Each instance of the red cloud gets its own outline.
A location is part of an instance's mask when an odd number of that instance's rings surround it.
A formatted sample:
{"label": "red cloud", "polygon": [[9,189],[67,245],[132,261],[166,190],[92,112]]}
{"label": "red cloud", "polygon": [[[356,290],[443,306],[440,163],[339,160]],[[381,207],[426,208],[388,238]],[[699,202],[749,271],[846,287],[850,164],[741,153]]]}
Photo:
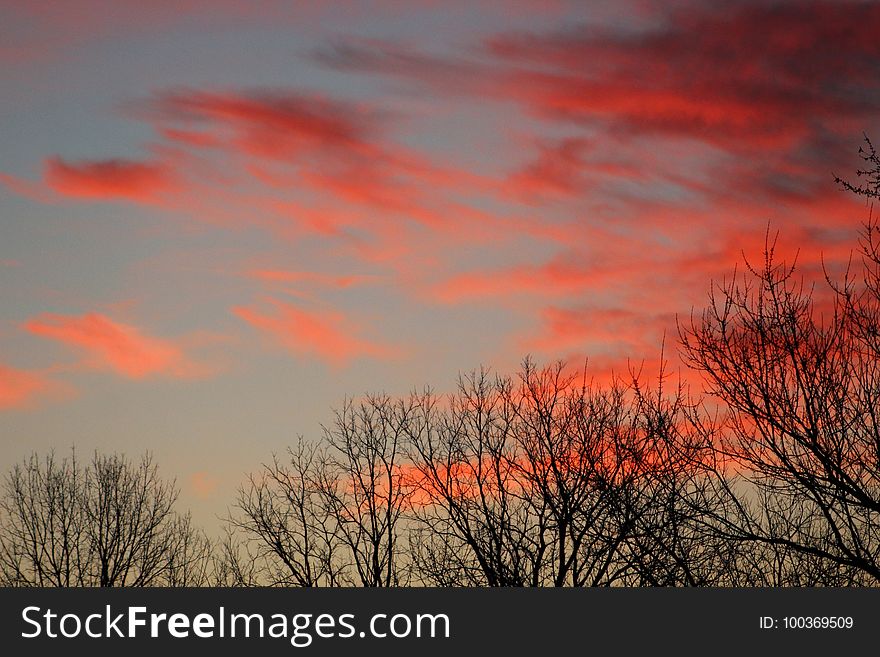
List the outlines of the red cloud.
{"label": "red cloud", "polygon": [[543,237],[554,228],[536,220],[510,217],[475,207],[474,198],[499,195],[503,186],[500,181],[453,167],[442,166],[386,138],[390,115],[363,104],[342,101],[296,90],[216,92],[184,88],[129,105],[130,115],[150,122],[158,137],[149,147],[152,159],[142,162],[119,160],[71,163],[54,157],[46,165],[47,188],[65,195],[108,199],[119,198],[154,205],[222,226],[260,225],[287,239],[318,235],[333,238],[325,241],[337,256],[341,247],[347,257],[395,265],[423,258],[424,240],[434,248],[454,248],[463,240],[485,243],[522,229]]}
{"label": "red cloud", "polygon": [[90,313],[80,317],[49,314],[43,314],[26,322],[25,328],[32,334],[56,340],[78,348],[85,352],[87,366],[112,370],[121,375],[136,379],[158,374],[185,377],[194,375],[197,369],[188,360],[180,347],[169,341],[143,335],[136,327],[116,322],[98,313]]}
{"label": "red cloud", "polygon": [[[595,152],[597,144],[592,141],[582,138],[566,138],[554,141],[540,140],[533,145],[537,148],[537,156],[530,162],[507,177],[506,186],[509,194],[530,202],[552,197],[582,197],[589,192],[596,190],[595,178],[600,177],[608,181],[643,181],[647,174],[641,167],[619,161],[616,157],[598,156]],[[641,166],[646,167],[643,160]]]}
{"label": "red cloud", "polygon": [[880,54],[880,45],[872,35],[880,31],[880,6],[871,3],[810,1],[798,3],[742,3],[733,9],[710,5],[672,10],[661,24],[638,35],[582,28],[548,35],[509,35],[489,41],[489,51],[512,67],[502,91],[522,100],[538,111],[576,120],[602,118],[636,133],[657,132],[694,136],[733,148],[791,143],[813,131],[816,119],[837,124],[847,119],[867,120],[877,109],[879,86],[874,63]]}
{"label": "red cloud", "polygon": [[45,167],[45,178],[48,185],[57,192],[69,196],[102,199],[125,199],[143,202],[150,202],[156,199],[157,195],[174,187],[174,178],[166,165],[121,159],[113,159],[72,163],[58,157],[54,157],[47,160]]}
{"label": "red cloud", "polygon": [[49,387],[48,381],[38,374],[13,368],[0,364],[0,410],[25,407],[31,403],[36,396],[46,391]]}
{"label": "red cloud", "polygon": [[294,354],[302,356],[315,356],[335,366],[343,366],[353,359],[361,357],[384,358],[394,356],[395,350],[389,346],[369,341],[356,336],[357,328],[347,324],[346,318],[340,313],[307,311],[290,304],[272,300],[273,314],[263,314],[251,308],[237,307],[232,309],[237,316],[269,335]]}
{"label": "red cloud", "polygon": [[[750,159],[743,165],[760,174],[746,175],[750,193],[755,194],[757,179],[772,180],[771,196],[817,182],[828,185],[827,170],[846,162],[847,152],[836,137],[845,133],[857,141],[860,132],[875,122],[880,103],[880,84],[875,63],[880,57],[880,4],[854,1],[811,0],[795,3],[740,2],[731,7],[708,3],[666,9],[636,30],[594,24],[572,25],[556,32],[503,34],[486,40],[477,56],[442,57],[387,42],[349,41],[319,52],[315,59],[337,69],[376,73],[426,87],[447,98],[451,94],[513,102],[530,113],[575,129],[603,130],[632,145],[634,154],[650,155],[657,138],[678,141],[678,148],[666,150],[672,155],[699,142]],[[567,193],[583,189],[579,176],[581,155],[573,142],[556,149],[542,148],[535,162],[514,177],[526,197],[533,192]],[[730,180],[728,160],[723,188],[738,182]],[[793,164],[806,165],[806,170],[793,171]]]}
{"label": "red cloud", "polygon": [[545,195],[572,195],[580,193],[584,190],[585,182],[582,177],[582,173],[585,168],[584,151],[588,146],[585,140],[571,138],[552,144],[538,144],[539,156],[535,161],[509,177],[508,182],[513,193],[528,198]]}
{"label": "red cloud", "polygon": [[[168,131],[168,124],[199,127],[198,139],[204,143],[218,143],[223,141],[252,155],[282,159],[308,156],[316,153],[348,159],[354,152],[367,157],[376,153],[369,139],[378,129],[379,117],[365,107],[299,93],[257,93],[253,94],[213,93],[195,90],[183,90],[159,95],[146,104],[147,112]],[[213,135],[204,129],[213,129]]]}
{"label": "red cloud", "polygon": [[[160,94],[138,107],[157,132],[149,161],[114,160],[72,163],[56,158],[48,161],[46,179],[57,192],[97,198],[125,198],[151,203],[180,179],[188,183],[169,205],[201,220],[244,221],[274,228],[286,236],[320,235],[335,256],[351,255],[387,265],[421,302],[426,294],[444,302],[493,297],[541,319],[545,330],[532,341],[542,348],[572,349],[601,340],[638,345],[638,316],[659,317],[702,301],[708,280],[740,260],[741,249],[756,253],[768,218],[794,241],[838,251],[840,226],[854,226],[859,219],[819,190],[830,188],[841,131],[880,109],[880,87],[873,69],[880,46],[865,34],[879,26],[878,7],[846,2],[761,5],[747,1],[723,10],[709,5],[662,12],[661,20],[633,31],[570,24],[563,32],[504,35],[488,40],[474,57],[443,58],[375,42],[341,46],[321,59],[335,66],[396,76],[470,99],[491,97],[552,122],[552,138],[529,138],[534,155],[497,180],[435,164],[387,138],[394,118],[370,106],[300,91],[243,92],[189,89]],[[274,303],[270,310],[235,308],[236,314],[298,354],[342,364],[354,358],[387,356],[389,348],[363,339],[341,315]],[[362,277],[264,269],[249,273],[264,282],[342,288],[362,282]],[[533,220],[510,217],[510,198],[532,202],[561,198],[579,203],[577,216],[535,211]],[[511,265],[509,245],[532,239],[522,257],[536,264]],[[122,371],[94,348],[81,345],[103,366]],[[543,263],[548,241],[566,251]],[[584,304],[619,307],[619,311],[582,310]],[[427,291],[423,282],[436,280],[443,271],[449,278]],[[819,258],[805,253],[801,263],[814,268]],[[544,309],[549,302],[568,308]]]}
{"label": "red cloud", "polygon": [[[443,226],[454,213],[445,211],[450,202],[437,199],[444,193],[455,193],[461,189],[485,188],[488,183],[478,176],[433,165],[422,158],[384,140],[382,133],[389,122],[388,116],[368,106],[299,92],[214,93],[196,90],[182,90],[158,95],[141,107],[140,112],[155,123],[160,133],[184,144],[221,146],[234,156],[244,155],[251,161],[246,168],[248,173],[277,188],[310,191],[344,206],[381,210],[401,215],[418,222]],[[253,160],[283,167],[280,173],[259,165],[255,166]],[[440,195],[425,190],[442,190]]]}
{"label": "red cloud", "polygon": [[540,335],[528,342],[527,347],[541,348],[553,354],[577,348],[590,354],[608,347],[623,354],[636,356],[640,353],[656,350],[665,331],[675,331],[675,317],[671,315],[652,316],[631,309],[586,307],[574,308],[547,307],[541,312],[544,325]]}
{"label": "red cloud", "polygon": [[662,370],[676,381],[680,381],[699,389],[700,375],[684,366],[675,348],[669,348],[675,341],[677,333],[676,315],[672,313],[660,313],[619,307],[580,306],[571,308],[551,306],[540,311],[540,325],[536,331],[518,338],[517,347],[522,351],[552,358],[563,358],[570,363],[587,363],[590,377],[598,382],[609,383],[621,377],[627,381],[631,375],[654,377]]}

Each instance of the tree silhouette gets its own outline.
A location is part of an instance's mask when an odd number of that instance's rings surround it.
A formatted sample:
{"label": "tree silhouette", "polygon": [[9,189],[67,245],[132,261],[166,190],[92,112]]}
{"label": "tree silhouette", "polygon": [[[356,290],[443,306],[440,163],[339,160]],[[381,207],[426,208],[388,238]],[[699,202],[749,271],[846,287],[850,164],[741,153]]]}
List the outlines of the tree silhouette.
{"label": "tree silhouette", "polygon": [[334,520],[341,541],[346,548],[358,583],[366,587],[394,586],[406,584],[409,578],[405,544],[401,534],[402,517],[408,506],[409,490],[404,471],[404,440],[414,406],[404,400],[396,401],[385,395],[373,395],[358,404],[347,402],[335,415],[335,422],[323,432],[327,448],[320,472],[319,486],[326,515]]}
{"label": "tree silhouette", "polygon": [[860,196],[868,198],[880,198],[880,155],[870,139],[865,135],[864,140],[865,144],[859,148],[859,155],[865,163],[866,168],[857,170],[856,174],[861,183],[852,183],[838,176],[834,175],[834,180],[845,190]]}
{"label": "tree silhouette", "polygon": [[339,563],[341,544],[337,523],[323,512],[325,507],[320,488],[322,477],[319,470],[323,462],[322,449],[301,439],[288,452],[288,460],[282,463],[277,457],[257,475],[251,475],[246,485],[239,490],[236,513],[230,517],[229,523],[240,535],[230,534],[224,543],[221,555],[221,571],[229,578],[228,583],[239,585],[265,584],[309,587],[341,584],[343,564]]}
{"label": "tree silhouette", "polygon": [[189,517],[176,514],[173,509],[178,493],[173,483],[160,479],[157,468],[147,454],[134,464],[122,456],[95,454],[88,464],[82,465],[75,453],[59,461],[53,453],[43,458],[33,455],[14,467],[4,480],[0,500],[0,569],[4,584],[14,586],[125,586],[200,585],[207,582],[211,548],[209,540],[191,525]]}
{"label": "tree silhouette", "polygon": [[540,369],[527,359],[517,380],[490,376],[484,369],[461,379],[458,392],[445,405],[428,393],[421,397],[422,418],[411,425],[414,469],[414,512],[418,520],[416,568],[429,582],[441,585],[536,586],[570,586],[628,584],[691,584],[717,582],[720,570],[716,559],[725,551],[713,545],[700,523],[694,521],[695,506],[719,501],[706,493],[702,461],[712,457],[712,434],[706,422],[693,423],[697,407],[688,403],[681,386],[666,396],[662,383],[650,395],[635,376],[627,386],[619,380],[604,388],[568,372],[563,363]]}
{"label": "tree silhouette", "polygon": [[705,374],[712,394],[723,403],[727,414],[726,436],[719,446],[725,458],[740,470],[740,486],[728,517],[715,517],[717,531],[725,535],[769,547],[776,558],[802,569],[805,557],[821,564],[813,569],[829,584],[866,583],[880,578],[880,431],[877,420],[880,401],[876,271],[876,231],[868,225],[861,278],[849,271],[839,283],[829,277],[821,307],[816,298],[816,290],[795,276],[795,267],[776,262],[773,243],[768,241],[763,264],[713,290],[708,309],[681,332],[683,352],[690,365]]}
{"label": "tree silhouette", "polygon": [[[319,446],[300,439],[284,463],[276,458],[240,490],[236,510],[229,522],[240,534],[225,543],[222,571],[235,581],[279,585],[316,586],[355,585],[371,587],[403,585],[409,581],[401,524],[408,494],[402,471],[404,424],[408,422],[410,410],[402,403],[383,396],[370,396],[357,405],[348,401],[336,415],[334,423],[324,431],[324,443]],[[242,559],[259,562],[255,571],[248,568]]]}

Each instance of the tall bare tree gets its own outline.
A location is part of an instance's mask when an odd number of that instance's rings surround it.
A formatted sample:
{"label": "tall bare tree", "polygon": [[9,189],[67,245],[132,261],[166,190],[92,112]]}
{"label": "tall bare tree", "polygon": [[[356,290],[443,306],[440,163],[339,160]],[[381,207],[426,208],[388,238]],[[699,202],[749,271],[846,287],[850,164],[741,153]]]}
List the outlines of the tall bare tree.
{"label": "tall bare tree", "polygon": [[341,584],[346,564],[340,562],[342,550],[339,526],[335,519],[326,515],[321,485],[327,477],[320,472],[324,462],[323,448],[300,439],[288,452],[288,459],[283,462],[276,457],[257,475],[251,475],[246,485],[239,490],[236,512],[230,516],[229,522],[234,531],[221,546],[220,571],[230,584],[243,585],[331,586]]}
{"label": "tall bare tree", "polygon": [[326,514],[336,523],[341,541],[347,549],[356,583],[369,587],[387,587],[407,584],[409,580],[407,545],[403,536],[404,514],[407,510],[410,493],[406,477],[404,442],[414,405],[404,400],[395,400],[385,395],[371,395],[359,403],[347,402],[336,412],[333,424],[324,430],[324,438],[329,448],[325,453],[319,484]]}
{"label": "tall bare tree", "polygon": [[536,579],[544,548],[541,544],[542,524],[548,522],[545,514],[533,515],[517,479],[515,445],[512,436],[512,413],[499,391],[510,383],[481,370],[461,379],[458,393],[444,401],[427,392],[420,396],[417,417],[410,423],[408,441],[413,462],[414,512],[422,526],[419,536],[421,549],[413,554],[419,571],[436,583],[499,586],[525,586]]}
{"label": "tall bare tree", "polygon": [[570,586],[628,584],[695,584],[719,581],[721,549],[710,550],[703,527],[694,520],[696,504],[718,504],[718,497],[706,494],[704,460],[712,456],[713,427],[699,420],[699,406],[687,402],[682,387],[667,396],[661,385],[653,396],[635,378],[626,385],[619,379],[603,387],[567,371],[563,362],[540,369],[527,359],[517,379],[493,377],[483,370],[461,379],[458,393],[445,402],[428,394],[421,396],[419,420],[410,423],[415,492],[413,510],[419,522],[417,570],[433,583],[502,586]]}
{"label": "tall bare tree", "polygon": [[[285,463],[276,458],[240,490],[236,511],[230,518],[230,525],[239,531],[237,537],[225,543],[221,570],[235,581],[250,581],[275,585],[316,586],[356,585],[371,587],[402,585],[409,582],[407,544],[403,527],[408,495],[403,448],[404,427],[411,412],[404,402],[384,396],[372,396],[357,404],[348,401],[336,414],[334,422],[324,430],[324,442],[319,446],[300,439]],[[242,559],[256,563],[256,571],[247,569]]]}
{"label": "tall bare tree", "polygon": [[[823,583],[852,583],[856,571],[862,583],[880,579],[880,435],[877,418],[880,401],[880,363],[876,346],[876,293],[869,285],[871,273],[867,269],[861,283],[850,274],[820,289],[824,296],[817,300],[817,289],[796,276],[794,266],[775,261],[773,243],[769,240],[761,267],[752,267],[711,292],[709,308],[682,331],[683,353],[693,367],[705,374],[711,392],[727,409],[727,435],[720,445],[725,458],[739,470],[743,481],[731,516],[719,519],[718,532],[770,548],[788,563],[808,557],[822,566],[816,570],[827,574]],[[869,249],[865,254],[865,268],[871,261]]]}
{"label": "tall bare tree", "polygon": [[0,504],[0,574],[4,585],[67,586],[81,586],[93,582],[88,568],[92,562],[93,550],[86,537],[86,515],[83,500],[85,474],[74,452],[70,459],[58,460],[53,452],[42,459],[35,454],[16,466],[5,476]]}

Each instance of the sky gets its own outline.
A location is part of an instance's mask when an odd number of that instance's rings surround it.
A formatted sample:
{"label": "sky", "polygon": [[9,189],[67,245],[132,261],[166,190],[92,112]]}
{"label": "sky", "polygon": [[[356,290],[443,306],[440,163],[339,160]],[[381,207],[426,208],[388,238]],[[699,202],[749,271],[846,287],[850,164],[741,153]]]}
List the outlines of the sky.
{"label": "sky", "polygon": [[344,399],[372,392],[403,394],[429,384],[441,393],[453,389],[458,375],[483,365],[512,373],[523,357],[584,363],[597,379],[639,364],[656,369],[661,354],[677,369],[676,322],[705,305],[710,282],[723,280],[744,257],[758,260],[768,232],[779,235],[777,251],[810,277],[846,264],[867,213],[864,202],[840,192],[833,176],[855,177],[863,135],[880,135],[880,3],[839,1],[757,2],[508,0],[312,2],[0,0],[0,470],[5,471],[32,451],[153,453],[163,475],[177,479],[181,505],[210,530],[225,513],[241,480],[301,435],[316,439]]}

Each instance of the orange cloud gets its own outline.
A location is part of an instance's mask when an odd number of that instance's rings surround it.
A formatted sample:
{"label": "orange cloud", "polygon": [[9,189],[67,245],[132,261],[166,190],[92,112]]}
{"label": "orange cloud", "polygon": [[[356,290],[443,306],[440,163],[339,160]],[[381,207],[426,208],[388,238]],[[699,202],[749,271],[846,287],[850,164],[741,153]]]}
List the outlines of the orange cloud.
{"label": "orange cloud", "polygon": [[307,283],[331,288],[344,289],[373,280],[371,276],[355,275],[334,276],[317,272],[270,269],[255,269],[248,272],[249,277],[268,283]]}
{"label": "orange cloud", "polygon": [[171,190],[175,184],[173,175],[168,167],[160,163],[141,162],[123,159],[112,159],[72,163],[58,157],[47,159],[45,166],[45,179],[50,188],[57,192],[68,196],[99,199],[125,199],[143,202],[152,202],[160,193]]}
{"label": "orange cloud", "polygon": [[270,336],[295,355],[316,357],[336,367],[343,366],[357,357],[382,358],[392,357],[396,352],[392,347],[357,337],[358,327],[351,325],[344,315],[334,312],[307,311],[287,303],[271,300],[274,312],[270,314],[264,314],[251,308],[236,307],[231,310],[239,317]]}
{"label": "orange cloud", "polygon": [[455,275],[435,286],[433,291],[436,298],[446,303],[489,297],[505,297],[513,295],[532,294],[560,296],[576,292],[612,279],[616,272],[610,271],[600,263],[591,260],[588,254],[564,253],[541,265],[520,265],[496,270],[471,272]]}
{"label": "orange cloud", "polygon": [[75,347],[86,353],[86,365],[100,369],[108,369],[128,378],[139,379],[154,375],[165,375],[186,377],[195,375],[198,369],[187,358],[180,347],[170,341],[143,335],[136,327],[116,322],[98,313],[90,313],[80,317],[49,314],[43,314],[28,321],[24,326],[31,334],[55,340]]}
{"label": "orange cloud", "polygon": [[199,471],[192,474],[189,481],[191,488],[197,497],[201,499],[207,499],[211,497],[216,490],[219,484],[219,480],[207,472],[203,471]]}
{"label": "orange cloud", "polygon": [[0,364],[0,410],[4,410],[25,407],[32,403],[35,397],[46,391],[49,387],[48,381],[38,374],[31,372],[16,369]]}

